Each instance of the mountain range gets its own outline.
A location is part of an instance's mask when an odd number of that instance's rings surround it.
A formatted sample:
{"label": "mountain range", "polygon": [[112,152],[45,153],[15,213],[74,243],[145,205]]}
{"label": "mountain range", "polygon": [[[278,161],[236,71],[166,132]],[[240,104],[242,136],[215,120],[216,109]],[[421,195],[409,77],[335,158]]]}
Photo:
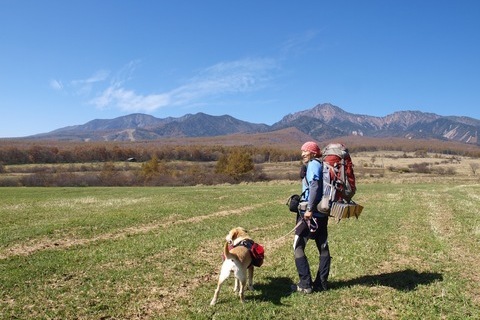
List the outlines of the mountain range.
{"label": "mountain range", "polygon": [[135,141],[154,140],[163,138],[200,137],[206,137],[225,136],[235,134],[247,134],[272,133],[289,128],[294,128],[318,141],[322,141],[344,136],[387,137],[401,137],[411,139],[432,139],[454,141],[479,145],[478,134],[480,130],[480,120],[467,117],[453,116],[442,116],[432,113],[426,113],[419,111],[401,111],[381,117],[349,113],[338,107],[325,102],[310,109],[286,115],[278,122],[271,125],[252,123],[240,120],[228,115],[214,116],[203,113],[189,114],[179,117],[157,118],[151,115],[136,113],[112,119],[98,119],[90,121],[82,125],[76,125],[62,128],[49,132],[27,137],[29,139],[41,139],[69,141]]}

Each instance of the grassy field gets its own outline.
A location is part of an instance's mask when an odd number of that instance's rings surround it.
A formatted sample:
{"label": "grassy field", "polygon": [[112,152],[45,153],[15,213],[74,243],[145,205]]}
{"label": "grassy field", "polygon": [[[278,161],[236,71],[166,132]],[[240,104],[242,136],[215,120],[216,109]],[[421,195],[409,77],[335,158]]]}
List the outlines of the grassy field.
{"label": "grassy field", "polygon": [[[293,193],[298,193],[299,184],[286,182],[171,188],[162,187],[116,188],[0,188],[0,319],[320,319],[480,319],[480,186],[477,182],[438,178],[423,182],[418,179],[379,182],[375,179],[360,181],[356,201],[366,207],[359,218],[329,224],[329,240],[332,254],[331,291],[306,295],[288,295],[290,286],[297,281],[292,250],[294,215],[288,211],[284,201]],[[265,264],[255,272],[255,291],[246,293],[246,302],[243,306],[232,292],[233,278],[225,283],[216,306],[209,307],[220,267],[223,239],[230,228],[240,225],[247,228],[256,241],[264,245],[266,250]],[[313,243],[307,247],[312,265],[316,265],[317,257]]]}

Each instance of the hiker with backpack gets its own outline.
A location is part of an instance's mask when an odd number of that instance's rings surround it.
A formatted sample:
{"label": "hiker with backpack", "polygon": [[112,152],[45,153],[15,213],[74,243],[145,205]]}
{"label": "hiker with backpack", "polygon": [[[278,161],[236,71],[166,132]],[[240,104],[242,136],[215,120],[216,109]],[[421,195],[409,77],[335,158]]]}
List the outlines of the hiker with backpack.
{"label": "hiker with backpack", "polygon": [[[302,181],[302,191],[301,204],[297,213],[297,222],[293,247],[294,253],[295,263],[299,278],[299,282],[292,286],[292,291],[309,294],[315,291],[323,291],[327,290],[331,259],[327,240],[328,236],[327,228],[328,224],[328,214],[319,212],[317,206],[322,198],[323,192],[323,165],[320,159],[322,154],[318,145],[312,141],[308,141],[302,145],[301,149],[303,162],[306,166],[306,171]],[[306,245],[309,239],[314,240],[319,253],[319,262],[318,269],[314,282],[312,279],[309,262],[305,252]]]}

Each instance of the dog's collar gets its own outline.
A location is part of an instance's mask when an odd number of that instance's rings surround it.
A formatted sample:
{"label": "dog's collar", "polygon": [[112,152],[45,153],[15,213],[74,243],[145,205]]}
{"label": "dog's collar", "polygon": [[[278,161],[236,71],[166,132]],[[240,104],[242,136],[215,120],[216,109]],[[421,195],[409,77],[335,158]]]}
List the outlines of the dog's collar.
{"label": "dog's collar", "polygon": [[248,239],[250,238],[239,237],[232,241],[232,245],[234,246],[238,246],[241,242],[246,241],[250,240]]}
{"label": "dog's collar", "polygon": [[254,242],[252,239],[247,239],[241,238],[243,239],[236,239],[233,244],[233,247],[236,247],[241,245],[249,249],[251,248]]}

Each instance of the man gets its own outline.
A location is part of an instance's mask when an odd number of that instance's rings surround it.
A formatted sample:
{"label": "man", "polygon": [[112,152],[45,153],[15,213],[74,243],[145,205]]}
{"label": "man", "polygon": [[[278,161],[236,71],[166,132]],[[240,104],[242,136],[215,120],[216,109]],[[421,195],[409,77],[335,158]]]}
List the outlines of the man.
{"label": "man", "polygon": [[[305,210],[299,210],[297,217],[297,226],[293,245],[294,251],[295,262],[299,277],[299,283],[292,286],[292,291],[309,294],[313,291],[323,291],[327,290],[328,280],[331,258],[327,240],[328,234],[327,230],[328,220],[328,215],[319,212],[317,206],[321,199],[323,194],[323,166],[320,160],[321,152],[316,142],[310,141],[303,144],[301,148],[303,162],[307,167],[305,176],[302,180],[302,201],[307,202]],[[319,266],[314,282],[312,280],[309,263],[305,253],[305,248],[309,239],[313,239],[319,252]]]}

